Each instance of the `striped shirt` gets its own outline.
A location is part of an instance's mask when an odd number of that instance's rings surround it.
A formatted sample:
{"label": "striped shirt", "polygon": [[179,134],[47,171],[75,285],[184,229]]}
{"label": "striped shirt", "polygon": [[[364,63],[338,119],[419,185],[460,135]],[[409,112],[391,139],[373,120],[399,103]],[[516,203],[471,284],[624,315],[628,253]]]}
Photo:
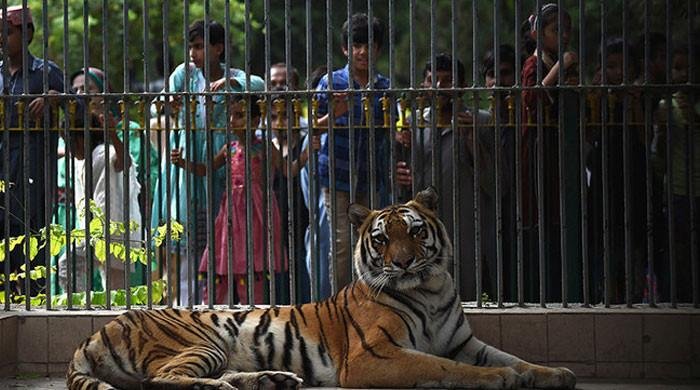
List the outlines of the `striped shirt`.
{"label": "striped shirt", "polygon": [[[337,190],[349,192],[352,185],[356,184],[356,191],[361,192],[367,192],[369,185],[368,171],[369,167],[369,133],[367,119],[363,110],[362,97],[366,96],[366,90],[353,80],[353,90],[364,92],[353,94],[352,100],[353,126],[362,127],[355,130],[354,139],[355,162],[350,162],[350,140],[348,127],[350,118],[348,112],[335,118],[334,139],[334,153],[330,154],[328,142],[323,143],[319,152],[319,179],[322,187],[329,187],[330,179],[330,157],[335,158],[335,184]],[[388,143],[385,130],[383,126],[383,115],[380,98],[384,95],[380,92],[372,96],[372,101],[374,108],[374,116],[376,148],[375,152],[377,176],[381,186],[382,181],[388,176],[388,170],[382,169],[385,167],[388,148]],[[343,91],[349,89],[349,66],[333,71],[333,91]],[[381,90],[389,88],[389,79],[376,73],[371,89]],[[325,115],[328,111],[328,93],[317,93],[316,97],[319,101],[319,115]],[[329,83],[328,75],[325,75],[318,84],[317,91],[327,91]],[[351,164],[355,169],[356,180],[351,180],[350,175]]]}

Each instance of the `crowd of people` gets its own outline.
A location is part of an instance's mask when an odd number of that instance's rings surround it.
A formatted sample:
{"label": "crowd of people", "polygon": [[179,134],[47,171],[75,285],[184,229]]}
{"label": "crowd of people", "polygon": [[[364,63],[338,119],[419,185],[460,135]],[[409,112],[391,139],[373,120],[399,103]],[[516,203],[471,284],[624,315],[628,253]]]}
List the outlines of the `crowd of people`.
{"label": "crowd of people", "polygon": [[[167,92],[150,103],[152,137],[101,93],[112,92],[103,70],[92,67],[74,72],[70,80],[73,94],[90,94],[88,99],[78,99],[69,132],[13,133],[1,139],[0,175],[9,183],[10,206],[0,214],[0,230],[5,238],[25,232],[24,218],[7,211],[27,209],[30,230],[41,229],[51,215],[68,228],[84,227],[85,199],[91,199],[115,221],[133,221],[146,228],[177,220],[189,232],[179,242],[158,249],[154,268],[175,291],[175,304],[224,303],[267,303],[274,285],[278,303],[290,302],[290,275],[296,275],[295,301],[309,301],[312,274],[316,276],[317,296],[322,299],[352,280],[352,242],[347,210],[352,201],[379,208],[432,184],[441,196],[439,214],[456,241],[461,297],[472,300],[478,288],[495,298],[502,273],[502,299],[517,300],[517,272],[523,272],[525,301],[538,301],[541,282],[545,287],[547,301],[562,300],[562,280],[569,280],[569,301],[583,301],[581,254],[587,245],[592,302],[608,299],[622,303],[628,293],[635,302],[671,299],[671,293],[686,302],[693,300],[691,251],[696,250],[691,228],[700,222],[693,188],[700,188],[700,104],[696,88],[646,89],[647,84],[689,84],[689,45],[677,44],[671,54],[671,80],[666,79],[666,36],[650,33],[634,44],[611,36],[600,49],[605,56],[589,83],[581,82],[577,53],[570,50],[571,16],[555,4],[545,4],[522,23],[522,47],[502,45],[485,53],[480,71],[485,87],[513,87],[518,80],[523,91],[496,89],[488,110],[465,104],[466,75],[463,63],[445,52],[428,59],[423,70],[421,105],[407,110],[404,103],[388,108],[381,92],[392,85],[373,65],[384,49],[382,21],[362,13],[351,15],[341,28],[340,47],[349,64],[333,71],[319,66],[305,85],[316,92],[305,117],[292,106],[290,91],[301,90],[298,72],[281,62],[270,66],[268,81],[223,64],[226,36],[221,23],[196,21],[188,29],[189,59],[170,72]],[[44,94],[28,102],[25,115],[6,102],[8,127],[22,127],[31,118],[59,128],[50,95],[65,92],[62,71],[55,65],[24,52],[23,35],[31,42],[34,28],[30,10],[21,7],[7,7],[6,64],[2,64],[3,92],[11,100],[23,94]],[[58,291],[84,291],[90,285],[110,289],[145,283],[145,267],[137,263],[126,281],[123,261],[113,258],[97,265],[93,276],[84,241],[57,257]],[[144,247],[142,230],[111,233],[111,240],[129,242],[132,248]],[[13,271],[25,263],[21,252],[14,251],[10,260]],[[182,92],[220,92],[195,95],[196,103],[183,100]],[[44,200],[47,188],[58,188],[57,202]],[[591,85],[589,94],[559,86]],[[643,46],[651,53],[647,65],[638,53]],[[387,111],[399,120],[387,129]],[[215,291],[208,291],[207,275],[214,280]],[[653,234],[648,234],[648,214],[653,222]],[[672,273],[676,275],[674,292],[670,289]],[[48,74],[48,90],[44,90],[44,71]],[[561,262],[564,253],[575,261]],[[588,225],[580,224],[585,211]]]}

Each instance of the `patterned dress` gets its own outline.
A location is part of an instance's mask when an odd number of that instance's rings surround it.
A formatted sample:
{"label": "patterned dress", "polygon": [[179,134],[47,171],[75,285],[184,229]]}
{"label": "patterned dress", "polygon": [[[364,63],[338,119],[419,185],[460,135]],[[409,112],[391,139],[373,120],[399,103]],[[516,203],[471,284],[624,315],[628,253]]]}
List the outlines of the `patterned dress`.
{"label": "patterned dress", "polygon": [[[253,243],[252,260],[256,276],[255,295],[255,303],[262,302],[262,288],[267,279],[260,277],[265,269],[269,269],[267,244],[268,228],[272,229],[275,271],[280,272],[286,269],[287,258],[280,244],[282,240],[281,233],[281,221],[279,207],[275,196],[272,197],[272,222],[267,224],[267,203],[263,192],[264,170],[265,166],[262,156],[264,145],[263,140],[257,139],[251,145],[251,205],[246,204],[245,171],[245,148],[237,141],[231,142],[231,185],[232,215],[230,229],[227,225],[228,216],[227,212],[228,196],[222,196],[218,213],[215,222],[215,246],[214,250],[215,262],[215,273],[220,281],[216,288],[216,303],[225,303],[228,292],[228,240],[230,235],[232,243],[232,269],[236,279],[236,285],[241,302],[245,303],[246,291],[244,283],[247,270],[246,263],[246,211],[249,207],[252,211],[252,228],[251,232]],[[199,272],[208,272],[208,257],[209,247],[204,252],[200,263]],[[205,303],[207,298],[205,293]]]}

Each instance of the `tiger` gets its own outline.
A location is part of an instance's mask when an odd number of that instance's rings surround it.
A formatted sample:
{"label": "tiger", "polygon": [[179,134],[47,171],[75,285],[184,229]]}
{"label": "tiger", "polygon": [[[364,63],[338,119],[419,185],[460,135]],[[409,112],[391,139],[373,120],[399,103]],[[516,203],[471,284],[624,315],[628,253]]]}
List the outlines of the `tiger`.
{"label": "tiger", "polygon": [[444,225],[436,216],[437,192],[430,186],[407,202],[389,206],[380,210],[371,210],[359,204],[352,204],[348,209],[349,220],[358,230],[358,239],[352,254],[356,279],[327,300],[292,306],[254,307],[246,310],[182,309],[130,310],[119,316],[82,343],[75,352],[67,372],[68,389],[251,389],[315,387],[386,388],[463,388],[508,389],[526,387],[575,389],[576,377],[568,368],[555,368],[532,364],[484,343],[472,334],[449,270],[452,259],[452,245]]}

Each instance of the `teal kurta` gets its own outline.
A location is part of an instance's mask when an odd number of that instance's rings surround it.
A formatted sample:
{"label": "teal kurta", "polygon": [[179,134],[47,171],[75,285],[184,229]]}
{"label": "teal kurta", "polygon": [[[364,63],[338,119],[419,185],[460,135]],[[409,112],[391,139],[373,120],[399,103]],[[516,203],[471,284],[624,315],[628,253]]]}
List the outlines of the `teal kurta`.
{"label": "teal kurta", "polygon": [[[171,131],[166,150],[161,157],[160,173],[155,191],[151,223],[154,228],[167,220],[167,185],[169,184],[172,196],[169,206],[172,218],[186,226],[188,206],[191,212],[206,209],[206,177],[198,177],[190,173],[189,177],[192,195],[187,197],[186,176],[184,169],[176,167],[170,163],[169,150],[180,148],[183,152],[183,157],[191,161],[204,162],[209,152],[204,131],[196,131],[205,129],[205,119],[207,114],[204,96],[199,96],[195,117],[195,130],[193,135],[192,156],[187,155],[188,149],[184,130]],[[201,69],[189,63],[189,81],[185,84],[185,64],[181,64],[174,70],[169,79],[170,92],[204,92],[206,84],[205,78]],[[214,95],[212,106],[210,128],[225,128],[227,120],[224,95]],[[225,170],[219,169],[213,179],[213,205],[218,205],[225,186]],[[246,73],[240,70],[231,68],[229,76],[237,82],[229,88],[231,92],[246,92]],[[213,142],[211,154],[216,154],[227,142],[225,131],[214,131],[212,135]],[[250,91],[264,91],[264,82],[259,76],[250,75]],[[185,105],[179,113],[178,124],[170,125],[182,129],[185,124]],[[157,117],[156,106],[151,106],[152,117]],[[170,165],[169,179],[166,164]],[[224,64],[220,65],[224,70]]]}

